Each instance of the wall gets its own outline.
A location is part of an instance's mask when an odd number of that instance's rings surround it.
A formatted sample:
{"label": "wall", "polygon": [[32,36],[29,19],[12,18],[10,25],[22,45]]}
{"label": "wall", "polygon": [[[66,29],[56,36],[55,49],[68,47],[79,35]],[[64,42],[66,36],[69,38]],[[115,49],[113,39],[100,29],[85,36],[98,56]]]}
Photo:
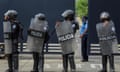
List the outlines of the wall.
{"label": "wall", "polygon": [[88,0],[89,2],[89,40],[90,44],[94,44],[98,43],[98,41],[96,31],[96,23],[100,22],[99,21],[99,16],[102,11],[106,11],[110,13],[111,16],[113,21],[114,21],[116,29],[118,40],[120,44],[120,27],[119,29],[120,25],[120,8],[119,10],[120,4],[120,0]]}
{"label": "wall", "polygon": [[[61,18],[61,14],[64,10],[69,9],[75,10],[73,9],[75,9],[75,5],[73,4],[75,4],[74,0],[0,0],[0,42],[3,41],[3,37],[2,33],[3,31],[2,24],[4,12],[5,12],[9,9],[15,9],[17,10],[19,14],[18,18],[24,26],[24,38],[26,42],[27,36],[27,30],[30,23],[30,21],[31,17],[32,17],[37,13],[41,12],[45,13],[49,22],[50,34],[54,29],[55,21],[58,19],[63,19]],[[56,33],[52,34],[50,41],[50,42],[54,43],[57,42],[56,34],[54,34]]]}

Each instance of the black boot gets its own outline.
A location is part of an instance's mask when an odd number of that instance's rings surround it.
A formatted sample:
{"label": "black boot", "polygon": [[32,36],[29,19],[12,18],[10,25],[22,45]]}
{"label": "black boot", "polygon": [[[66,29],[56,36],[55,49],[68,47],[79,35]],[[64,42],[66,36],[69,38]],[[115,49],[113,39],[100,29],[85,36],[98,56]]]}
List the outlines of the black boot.
{"label": "black boot", "polygon": [[63,69],[64,67],[63,72],[68,72],[68,55],[66,54],[64,55],[63,56]]}
{"label": "black boot", "polygon": [[39,60],[39,53],[35,52],[33,54],[34,65],[33,63],[33,71],[30,72],[38,72],[38,68]]}
{"label": "black boot", "polygon": [[112,55],[110,56],[109,57],[110,68],[110,72],[115,72],[114,61],[114,56]]}
{"label": "black boot", "polygon": [[13,64],[12,60],[13,62],[12,55],[13,54],[9,54],[7,55],[8,59],[8,65],[9,69],[5,72],[13,72]]}
{"label": "black boot", "polygon": [[74,59],[74,54],[71,54],[68,56],[70,65],[71,71],[71,72],[75,72],[76,71],[76,67]]}

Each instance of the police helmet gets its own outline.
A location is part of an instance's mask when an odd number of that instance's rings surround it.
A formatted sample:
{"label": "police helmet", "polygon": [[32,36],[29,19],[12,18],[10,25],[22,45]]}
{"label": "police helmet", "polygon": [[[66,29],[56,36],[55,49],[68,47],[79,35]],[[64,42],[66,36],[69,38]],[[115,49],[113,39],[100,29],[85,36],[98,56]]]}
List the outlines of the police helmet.
{"label": "police helmet", "polygon": [[13,19],[17,17],[18,13],[16,10],[9,10],[3,15],[6,16],[7,16],[11,19]]}
{"label": "police helmet", "polygon": [[64,18],[69,16],[70,15],[74,15],[74,11],[72,10],[66,10],[62,13],[62,17],[64,17]]}
{"label": "police helmet", "polygon": [[45,20],[46,18],[45,14],[41,13],[37,14],[36,13],[35,18],[36,18],[40,20]]}
{"label": "police helmet", "polygon": [[110,18],[110,14],[107,12],[102,12],[100,15],[100,19],[105,19]]}

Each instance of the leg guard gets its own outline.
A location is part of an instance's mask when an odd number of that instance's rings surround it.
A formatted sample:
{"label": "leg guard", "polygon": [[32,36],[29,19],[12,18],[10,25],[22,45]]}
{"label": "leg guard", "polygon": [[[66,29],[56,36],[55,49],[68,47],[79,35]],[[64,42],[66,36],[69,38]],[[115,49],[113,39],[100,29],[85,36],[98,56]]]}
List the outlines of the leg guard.
{"label": "leg guard", "polygon": [[39,60],[39,53],[35,52],[33,54],[34,65],[33,63],[33,72],[38,72],[38,68]]}
{"label": "leg guard", "polygon": [[7,55],[8,59],[8,68],[9,66],[8,72],[13,72],[13,63],[12,54],[9,54]]}
{"label": "leg guard", "polygon": [[18,72],[19,66],[19,59],[18,54],[14,54],[13,59],[13,60],[14,65],[13,63],[14,67],[15,72]]}
{"label": "leg guard", "polygon": [[75,62],[74,59],[74,53],[72,53],[68,55],[70,66],[72,72],[75,72],[76,68]]}
{"label": "leg guard", "polygon": [[40,57],[39,64],[38,69],[39,67],[39,72],[44,72],[44,54],[41,54]]}
{"label": "leg guard", "polygon": [[17,43],[13,43],[13,66],[14,72],[18,72],[19,66],[19,57],[18,53],[19,55],[18,48],[18,43],[16,42]]}
{"label": "leg guard", "polygon": [[103,55],[102,58],[102,60],[103,72],[107,72],[107,55]]}
{"label": "leg guard", "polygon": [[114,56],[112,54],[110,57],[109,55],[109,59],[110,67],[110,72],[114,72],[115,69],[114,64]]}
{"label": "leg guard", "polygon": [[64,55],[63,56],[63,68],[64,68],[63,72],[68,72],[68,55],[66,54]]}

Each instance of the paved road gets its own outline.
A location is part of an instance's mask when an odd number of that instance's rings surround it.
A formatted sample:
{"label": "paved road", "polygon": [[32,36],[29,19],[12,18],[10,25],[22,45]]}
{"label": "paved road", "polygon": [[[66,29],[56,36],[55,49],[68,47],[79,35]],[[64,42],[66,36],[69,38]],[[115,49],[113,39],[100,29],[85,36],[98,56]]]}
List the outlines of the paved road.
{"label": "paved road", "polygon": [[[77,72],[97,72],[102,68],[101,63],[101,57],[99,56],[90,56],[89,62],[81,62],[81,59],[80,58],[76,58],[75,60],[77,69]],[[62,59],[61,55],[45,55],[45,69],[44,67],[45,72],[62,72]],[[31,69],[32,71],[32,65],[33,63],[31,55],[20,55],[20,66],[19,70],[20,68],[19,72],[30,72]],[[3,60],[0,60],[0,72],[5,72],[5,71],[7,68],[7,62],[4,58]],[[116,72],[120,72],[120,60],[119,62],[120,58],[119,57],[115,57],[115,64]],[[109,65],[108,68],[109,70]]]}

